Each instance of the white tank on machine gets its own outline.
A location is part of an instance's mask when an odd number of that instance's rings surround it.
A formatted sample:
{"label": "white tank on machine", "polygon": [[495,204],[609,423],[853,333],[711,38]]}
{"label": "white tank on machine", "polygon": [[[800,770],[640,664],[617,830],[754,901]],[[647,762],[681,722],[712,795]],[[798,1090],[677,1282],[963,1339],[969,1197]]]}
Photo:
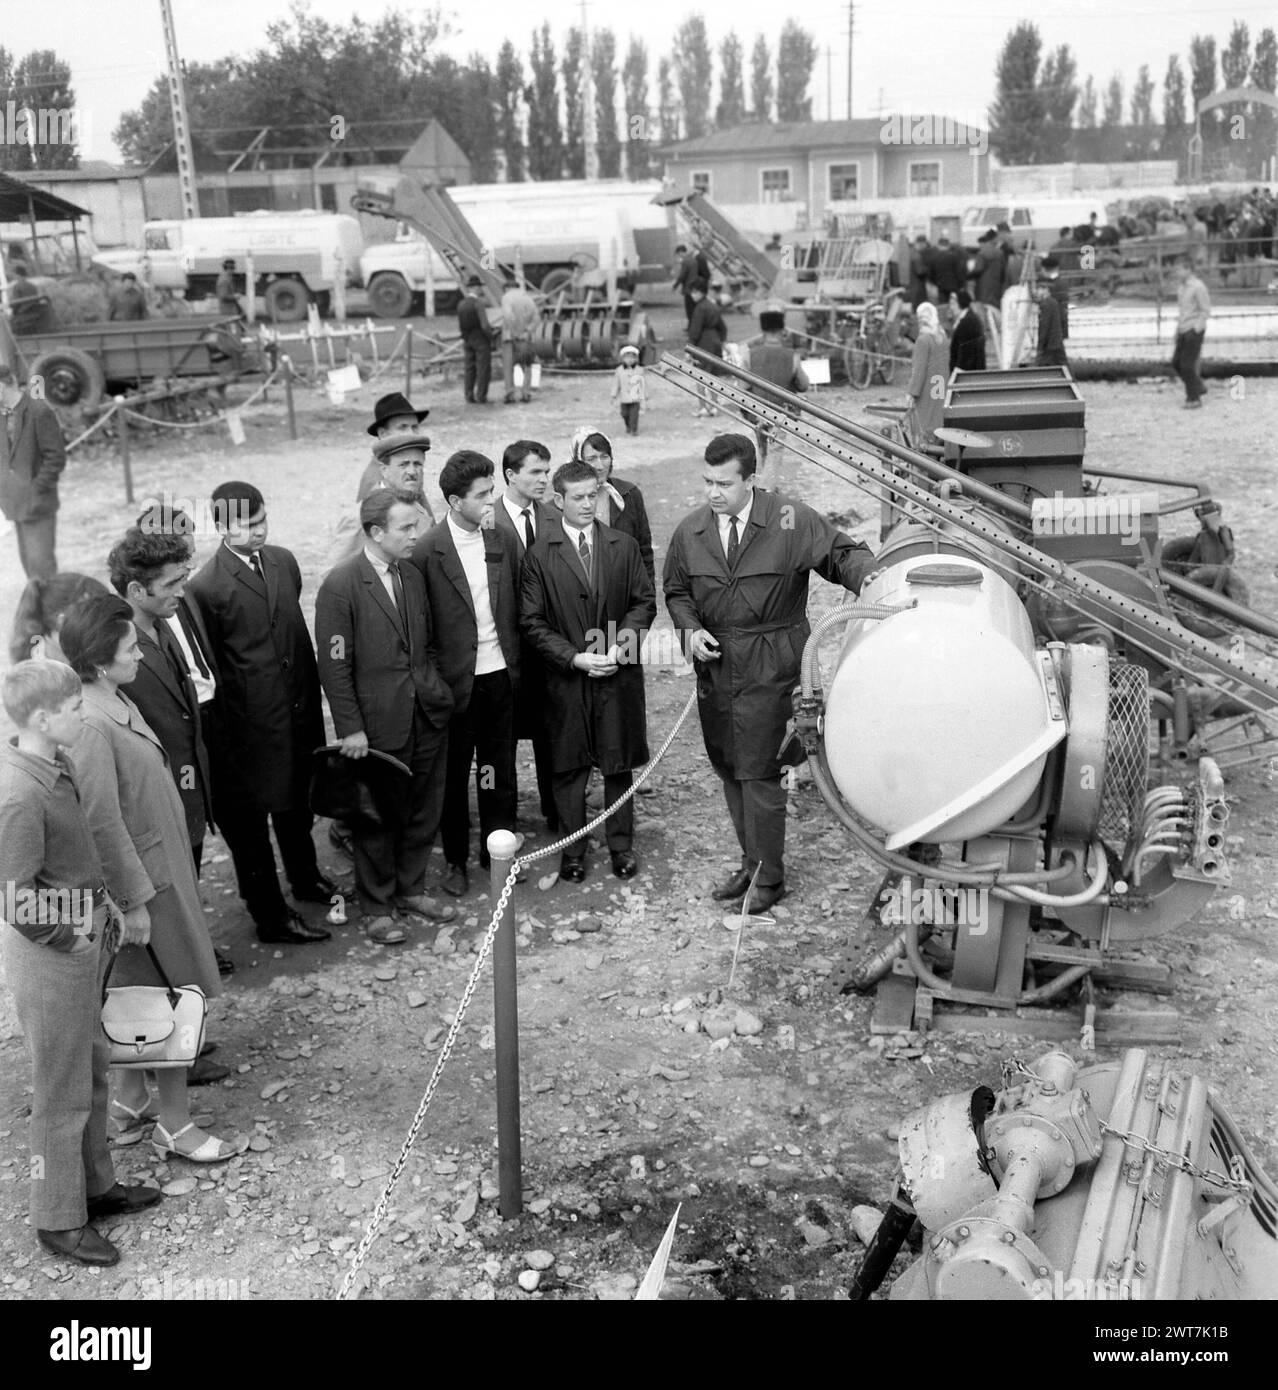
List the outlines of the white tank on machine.
{"label": "white tank on machine", "polygon": [[[842,796],[860,817],[884,830],[889,851],[917,842],[957,842],[985,835],[1015,816],[1036,790],[1050,750],[1066,736],[1067,723],[1047,653],[1035,652],[1030,620],[1012,585],[973,554],[927,552],[902,541],[883,550],[888,565],[861,590],[861,602],[914,607],[883,620],[850,622],[826,695],[824,743],[831,771]],[[890,553],[904,549],[915,552],[892,563]]]}

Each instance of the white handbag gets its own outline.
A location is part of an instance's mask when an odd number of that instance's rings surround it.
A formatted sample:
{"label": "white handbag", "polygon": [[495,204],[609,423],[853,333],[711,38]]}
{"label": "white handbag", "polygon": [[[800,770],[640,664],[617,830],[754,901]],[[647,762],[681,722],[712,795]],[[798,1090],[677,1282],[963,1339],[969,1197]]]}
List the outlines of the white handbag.
{"label": "white handbag", "polygon": [[108,987],[114,958],[105,978],[101,1020],[104,1033],[110,1043],[110,1065],[120,1067],[155,1069],[190,1067],[197,1058],[203,1044],[208,1001],[200,986],[172,986],[150,943],[145,947],[164,985]]}

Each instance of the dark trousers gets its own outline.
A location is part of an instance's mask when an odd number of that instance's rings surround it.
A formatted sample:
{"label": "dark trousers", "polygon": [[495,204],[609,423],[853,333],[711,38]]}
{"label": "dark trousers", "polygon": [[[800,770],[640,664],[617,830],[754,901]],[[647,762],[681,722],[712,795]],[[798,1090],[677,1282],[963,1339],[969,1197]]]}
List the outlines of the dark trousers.
{"label": "dark trousers", "polygon": [[487,399],[491,373],[491,348],[490,344],[476,345],[465,343],[464,348],[464,396],[466,401],[482,403]]}
{"label": "dark trousers", "polygon": [[742,869],[753,874],[756,865],[760,865],[758,886],[773,886],[784,881],[784,856],[787,795],[780,776],[760,779],[737,779],[723,766],[712,763],[723,784],[726,803],[742,852]]}
{"label": "dark trousers", "polygon": [[14,522],[20,562],[27,578],[51,579],[58,573],[55,553],[56,513],[36,520]]}
{"label": "dark trousers", "polygon": [[514,723],[516,740],[529,739],[532,744],[541,813],[552,831],[557,827],[558,821],[554,797],[552,759],[549,735],[545,725],[545,689],[540,657],[535,648],[521,642],[521,685]]}
{"label": "dark trousers", "polygon": [[640,414],[640,402],[627,402],[620,405],[620,414],[628,434],[637,434]]}
{"label": "dark trousers", "polygon": [[446,862],[465,867],[468,857],[470,829],[469,802],[469,773],[474,763],[481,840],[479,860],[482,866],[488,866],[487,838],[494,829],[514,830],[516,822],[516,743],[514,733],[514,697],[508,670],[475,676],[466,711],[452,718],[449,725],[441,838]]}
{"label": "dark trousers", "polygon": [[542,814],[552,832],[558,828],[559,820],[554,791],[554,774],[552,768],[551,746],[549,736],[546,732],[540,731],[531,737],[540,808]]}
{"label": "dark trousers", "polygon": [[389,916],[396,899],[422,894],[428,862],[443,808],[449,728],[436,729],[427,723],[419,708],[415,708],[412,732],[408,745],[402,748],[385,750],[409,767],[412,774],[407,783],[401,774],[393,783],[394,791],[380,807],[384,824],[377,827],[360,826],[353,829],[353,854],[358,900],[365,916]]}
{"label": "dark trousers", "polygon": [[1206,389],[1198,371],[1198,367],[1205,334],[1203,330],[1191,330],[1178,334],[1171,363],[1172,369],[1181,379],[1185,387],[1187,401],[1198,401],[1205,393]]}
{"label": "dark trousers", "polygon": [[[587,766],[553,774],[555,804],[558,814],[560,835],[568,835],[580,829],[586,824],[586,794],[591,768]],[[607,818],[605,826],[608,849],[613,853],[631,850],[634,818],[632,797]],[[628,770],[604,776],[604,805],[610,805],[626,792],[632,784],[632,772]],[[564,859],[580,858],[585,854],[584,837],[564,851]]]}
{"label": "dark trousers", "polygon": [[685,292],[683,295],[686,323],[690,325],[692,314],[695,307],[695,302],[689,294]]}
{"label": "dark trousers", "polygon": [[313,818],[309,809],[268,812],[256,807],[219,801],[215,794],[214,819],[231,853],[240,893],[256,926],[270,928],[279,924],[287,908],[280,886],[270,835],[272,826],[289,883],[297,889],[314,884],[319,872],[311,830]]}

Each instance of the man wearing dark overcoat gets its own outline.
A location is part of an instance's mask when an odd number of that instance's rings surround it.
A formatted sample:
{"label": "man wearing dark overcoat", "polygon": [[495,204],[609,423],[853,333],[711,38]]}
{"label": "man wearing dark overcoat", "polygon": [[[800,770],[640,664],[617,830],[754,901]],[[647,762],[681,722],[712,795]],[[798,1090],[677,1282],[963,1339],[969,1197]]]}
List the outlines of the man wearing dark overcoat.
{"label": "man wearing dark overcoat", "polygon": [[664,566],[663,581],[668,612],[695,664],[703,738],[710,761],[720,779],[741,850],[741,866],[712,896],[726,902],[744,898],[757,869],[757,881],[744,910],[761,912],[783,897],[786,796],[780,760],[804,646],[810,630],[806,615],[810,571],[857,593],[874,556],[802,502],[754,489],[756,457],[753,441],[741,434],[714,437],[706,448],[704,471],[707,505],[686,516],[674,533]]}
{"label": "man wearing dark overcoat", "polygon": [[[641,645],[656,615],[655,596],[634,539],[594,519],[599,483],[593,467],[578,461],[563,465],[553,476],[554,497],[561,517],[545,529],[525,558],[520,623],[544,663],[555,799],[562,834],[570,834],[586,825],[586,791],[592,764],[603,774],[605,804],[610,806],[631,787],[633,769],[648,761]],[[605,823],[614,874],[624,879],[633,877],[639,865],[633,850],[633,801],[628,799]],[[559,874],[566,881],[579,882],[585,877],[585,848],[580,839],[564,851]]]}
{"label": "man wearing dark overcoat", "polygon": [[327,930],[308,924],[282,897],[270,840],[272,826],[295,901],[328,903],[335,888],[319,871],[311,830],[309,787],[312,752],[325,741],[315,654],[300,606],[301,577],[296,558],[285,548],[267,545],[267,509],[261,494],[252,484],[237,481],[222,484],[212,492],[212,512],[222,543],[189,584],[189,593],[204,622],[216,664],[219,746],[211,765],[214,818],[231,851],[240,891],[262,941],[300,944],[329,938]]}

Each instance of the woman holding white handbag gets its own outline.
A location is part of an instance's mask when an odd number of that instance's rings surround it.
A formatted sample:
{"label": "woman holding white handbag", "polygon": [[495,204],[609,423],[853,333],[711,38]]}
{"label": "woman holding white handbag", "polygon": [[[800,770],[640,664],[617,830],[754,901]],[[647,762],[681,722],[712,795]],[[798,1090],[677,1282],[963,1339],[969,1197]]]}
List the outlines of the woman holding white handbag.
{"label": "woman holding white handbag", "polygon": [[[160,742],[122,689],[136,677],[141,654],[129,604],[117,595],[104,595],[79,603],[65,617],[61,637],[64,656],[84,682],[84,727],[72,750],[84,805],[103,866],[108,891],[123,914],[120,948],[108,982],[113,986],[196,986],[210,999],[220,992],[219,974],[201,904],[181,801]],[[119,1067],[113,1111],[136,1126],[156,1121],[152,1145],[159,1157],[176,1156],[200,1163],[226,1161],[241,1149],[207,1134],[193,1124],[188,1101],[186,1065],[150,1069]],[[144,948],[151,946],[168,979],[162,981]],[[148,1077],[155,1081],[156,1097],[150,1095]]]}

